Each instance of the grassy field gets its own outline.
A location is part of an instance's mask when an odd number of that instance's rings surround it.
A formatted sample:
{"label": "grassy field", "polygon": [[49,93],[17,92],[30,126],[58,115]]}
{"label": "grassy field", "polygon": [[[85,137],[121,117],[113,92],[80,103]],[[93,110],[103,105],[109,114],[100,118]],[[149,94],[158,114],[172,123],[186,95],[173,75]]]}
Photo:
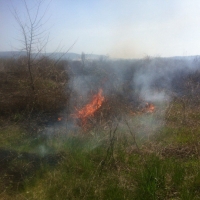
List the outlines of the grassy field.
{"label": "grassy field", "polygon": [[[120,125],[113,127],[106,131],[102,130],[91,131],[85,134],[70,133],[66,134],[66,127],[61,125],[59,129],[56,129],[54,134],[50,136],[46,134],[31,134],[18,123],[12,123],[2,126],[0,134],[1,140],[0,148],[1,164],[0,180],[1,190],[0,198],[3,199],[188,199],[200,199],[200,179],[199,142],[200,134],[198,109],[189,107],[186,113],[185,123],[182,122],[183,116],[178,115],[182,108],[177,101],[170,104],[171,109],[167,112],[166,123],[155,133],[151,135],[151,127],[142,135],[134,132],[134,126],[138,126],[137,116],[132,117],[132,124],[131,131],[137,137],[133,139],[128,128]],[[143,114],[151,120],[157,113]],[[3,118],[0,123],[5,125]]]}
{"label": "grassy field", "polygon": [[[200,102],[194,102],[189,99],[176,98],[166,105],[157,105],[154,113],[148,113],[144,112],[124,115],[120,120],[116,118],[107,125],[103,123],[97,127],[95,126],[86,131],[79,129],[69,131],[69,125],[62,121],[58,122],[52,119],[52,114],[58,115],[61,109],[54,98],[54,92],[59,92],[54,88],[59,87],[61,103],[69,97],[62,94],[62,84],[50,76],[41,78],[43,84],[36,84],[37,92],[42,91],[41,87],[51,88],[47,96],[51,96],[51,105],[46,106],[46,97],[37,100],[36,110],[43,110],[38,114],[29,116],[32,104],[29,98],[24,101],[29,107],[21,111],[17,109],[6,109],[10,104],[4,100],[5,106],[0,109],[5,111],[0,118],[0,199],[11,200],[35,199],[39,200],[70,199],[100,199],[104,200],[138,199],[145,200],[166,199],[181,200],[200,199],[200,162],[199,158],[200,148],[199,142],[200,136]],[[8,96],[11,92],[14,96],[14,91],[6,93],[5,85],[1,91]],[[22,98],[26,97],[27,93],[20,93]],[[21,82],[16,87],[24,87]],[[11,88],[10,84],[3,82]],[[50,115],[45,113],[50,110]],[[51,107],[56,108],[51,111]]]}

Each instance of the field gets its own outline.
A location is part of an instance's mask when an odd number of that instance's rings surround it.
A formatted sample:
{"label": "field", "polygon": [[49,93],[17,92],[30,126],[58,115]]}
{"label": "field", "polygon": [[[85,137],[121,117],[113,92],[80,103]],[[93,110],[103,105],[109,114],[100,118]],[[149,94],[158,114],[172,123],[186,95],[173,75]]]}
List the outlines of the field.
{"label": "field", "polygon": [[[1,107],[0,108],[0,199],[35,199],[39,200],[58,199],[138,199],[145,200],[166,199],[181,200],[200,199],[200,147],[199,143],[200,135],[200,115],[199,84],[200,80],[199,61],[192,62],[194,68],[187,68],[187,61],[183,60],[179,61],[146,59],[137,61],[95,61],[86,63],[62,61],[57,62],[48,58],[43,58],[36,62],[33,72],[35,90],[31,88],[28,73],[23,63],[25,58],[17,59],[1,59],[0,80]],[[81,118],[80,110],[84,108],[98,92],[101,87],[103,97],[101,102],[91,115]],[[175,70],[172,65],[178,66]],[[149,108],[152,103],[153,109]],[[171,71],[168,66],[172,66]]]}

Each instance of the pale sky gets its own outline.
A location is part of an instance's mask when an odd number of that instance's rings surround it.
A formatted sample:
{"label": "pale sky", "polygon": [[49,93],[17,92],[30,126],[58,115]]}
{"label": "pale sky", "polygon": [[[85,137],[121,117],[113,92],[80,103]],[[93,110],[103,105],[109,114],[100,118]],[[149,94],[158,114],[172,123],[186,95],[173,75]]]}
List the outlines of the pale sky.
{"label": "pale sky", "polygon": [[[159,56],[163,57],[176,56],[200,55],[200,0],[119,0],[51,0],[48,10],[45,17],[49,19],[45,24],[43,28],[50,33],[50,39],[46,51],[51,52],[61,48],[65,52],[76,40],[76,43],[70,51],[76,53],[99,54],[108,55],[112,58],[141,58],[147,56]],[[23,20],[26,20],[24,6],[21,0],[0,0],[0,51],[9,51],[21,48],[21,43],[16,39],[20,39],[20,34],[18,30],[18,26],[10,10],[14,7],[18,12]],[[32,10],[34,5],[37,0],[25,0]],[[46,0],[44,4],[41,8],[41,15],[48,2],[50,0]]]}

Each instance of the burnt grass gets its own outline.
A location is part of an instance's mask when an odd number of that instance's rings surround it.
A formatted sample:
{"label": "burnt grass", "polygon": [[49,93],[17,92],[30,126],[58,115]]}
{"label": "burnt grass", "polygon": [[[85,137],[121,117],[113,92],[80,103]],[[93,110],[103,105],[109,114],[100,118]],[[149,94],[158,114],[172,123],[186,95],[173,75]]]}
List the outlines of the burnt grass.
{"label": "burnt grass", "polygon": [[40,171],[41,177],[44,172],[43,166],[48,167],[54,167],[61,161],[63,154],[59,153],[55,154],[48,154],[44,156],[40,156],[40,155],[34,153],[20,152],[12,150],[4,149],[0,148],[0,156],[1,160],[0,171],[1,183],[0,181],[1,189],[1,193],[6,190],[9,194],[12,194],[16,192],[14,191],[20,191],[24,190],[24,186],[26,181],[30,179],[31,179],[32,183],[37,176],[37,172]]}
{"label": "burnt grass", "polygon": [[[116,60],[78,61],[54,60],[45,56],[33,61],[32,72],[34,83],[34,90],[32,89],[28,70],[26,68],[26,57],[0,59],[0,176],[0,199],[200,199],[200,167],[199,163],[200,151],[199,141],[200,137],[200,69],[200,62],[198,57],[192,60],[183,58],[147,58],[140,60]],[[100,107],[92,116],[88,117],[86,126],[82,127],[80,119],[74,119],[73,114],[91,100],[92,96],[96,94],[101,87],[105,99]],[[155,110],[152,114],[145,111],[146,102],[155,104]],[[58,121],[59,116],[62,120]]]}

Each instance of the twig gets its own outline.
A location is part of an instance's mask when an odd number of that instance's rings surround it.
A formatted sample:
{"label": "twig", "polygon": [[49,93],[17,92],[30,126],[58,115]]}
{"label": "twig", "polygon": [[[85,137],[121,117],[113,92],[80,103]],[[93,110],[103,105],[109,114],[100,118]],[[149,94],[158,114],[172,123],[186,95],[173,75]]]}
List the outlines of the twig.
{"label": "twig", "polygon": [[131,136],[133,137],[134,143],[136,146],[139,151],[139,147],[136,141],[136,138],[135,133],[132,132],[127,120],[125,118],[125,122],[129,130]]}
{"label": "twig", "polygon": [[106,160],[110,161],[111,157],[114,159],[114,155],[113,154],[114,148],[115,134],[117,130],[118,126],[118,122],[114,130],[112,131],[111,127],[109,133],[110,141],[109,146],[108,146],[105,158],[103,159],[101,163],[99,175],[101,175],[104,165],[105,167]]}

